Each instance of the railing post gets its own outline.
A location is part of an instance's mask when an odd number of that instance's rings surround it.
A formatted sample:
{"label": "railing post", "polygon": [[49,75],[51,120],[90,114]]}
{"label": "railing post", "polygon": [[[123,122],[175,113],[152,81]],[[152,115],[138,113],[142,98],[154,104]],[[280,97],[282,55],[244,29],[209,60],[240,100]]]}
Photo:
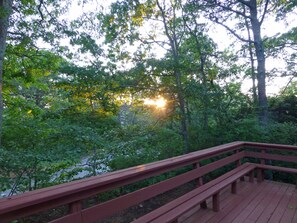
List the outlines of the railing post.
{"label": "railing post", "polygon": [[220,205],[219,192],[213,195],[213,211],[217,212],[220,211]]}
{"label": "railing post", "polygon": [[[264,169],[258,168],[257,173],[257,181],[260,182],[258,183],[263,182],[264,178]],[[259,163],[264,165],[265,163],[265,159],[261,159],[260,161],[261,162]],[[264,155],[265,151],[263,148],[261,151],[262,155],[263,153]]]}
{"label": "railing post", "polygon": [[237,192],[237,183],[235,180],[231,185],[231,192],[232,194],[236,194]]}
{"label": "railing post", "polygon": [[[197,187],[199,187],[203,185],[203,178],[201,177],[200,176],[197,180]],[[206,201],[202,201],[204,202],[201,202],[200,207],[203,209],[207,209],[207,205]],[[200,167],[200,163],[198,161],[195,165],[195,168],[199,168]]]}
{"label": "railing post", "polygon": [[[81,212],[82,208],[82,204],[81,201],[76,201],[74,202],[69,204],[69,214],[78,213],[76,212]],[[81,214],[78,220],[77,218],[77,222],[81,222],[82,223],[82,221]]]}
{"label": "railing post", "polygon": [[[238,160],[237,161],[236,165],[238,168],[241,164],[242,165],[241,159],[240,159]],[[242,176],[241,178],[240,176],[240,181],[244,181],[244,176]],[[240,153],[240,150],[238,149],[234,152],[239,153]]]}
{"label": "railing post", "polygon": [[[261,159],[260,163],[263,164],[265,164],[265,159]],[[261,151],[262,154],[265,154],[265,150],[263,148]]]}
{"label": "railing post", "polygon": [[[237,159],[237,167],[239,167],[242,163],[240,158],[238,161]],[[241,151],[238,149],[237,148],[236,153],[239,153]]]}
{"label": "railing post", "polygon": [[75,201],[77,202],[70,203],[69,206],[69,213],[71,213],[80,212],[82,209],[81,201]]}
{"label": "railing post", "polygon": [[254,170],[251,170],[249,174],[249,182],[252,183],[254,182]]}

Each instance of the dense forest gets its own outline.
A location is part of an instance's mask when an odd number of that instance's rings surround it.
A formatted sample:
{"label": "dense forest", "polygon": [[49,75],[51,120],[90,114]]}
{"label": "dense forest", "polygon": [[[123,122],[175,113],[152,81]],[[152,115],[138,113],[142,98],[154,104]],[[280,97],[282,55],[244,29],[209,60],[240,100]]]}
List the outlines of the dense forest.
{"label": "dense forest", "polygon": [[[110,1],[78,0],[74,1],[42,0],[0,0],[0,186],[1,196],[7,196],[102,173],[163,159],[233,141],[253,141],[297,145],[297,53],[296,0],[116,0]],[[268,81],[280,83],[280,89],[275,89],[276,94],[267,94]],[[248,90],[242,90],[245,83],[251,83]],[[281,29],[276,28],[276,24],[283,24]],[[275,33],[271,35],[268,31],[273,29]]]}

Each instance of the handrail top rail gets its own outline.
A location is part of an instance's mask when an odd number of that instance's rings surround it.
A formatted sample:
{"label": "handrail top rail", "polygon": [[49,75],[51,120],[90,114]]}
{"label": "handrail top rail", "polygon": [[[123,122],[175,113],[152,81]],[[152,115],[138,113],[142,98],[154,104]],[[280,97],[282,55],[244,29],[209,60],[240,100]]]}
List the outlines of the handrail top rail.
{"label": "handrail top rail", "polygon": [[9,197],[0,199],[0,214],[37,204],[60,198],[90,190],[117,182],[123,180],[131,178],[132,179],[136,179],[144,174],[155,173],[161,173],[194,163],[200,160],[212,157],[222,153],[239,149],[245,146],[268,149],[276,149],[293,150],[297,151],[297,146],[292,146],[277,144],[260,143],[236,141],[228,144],[221,145],[175,157],[163,160],[116,171],[84,179],[58,185],[40,189]]}
{"label": "handrail top rail", "polygon": [[270,149],[285,150],[296,150],[297,153],[297,146],[292,145],[276,144],[267,143],[253,142],[243,142],[243,146],[245,147],[249,147],[250,145],[250,147],[266,149]]}

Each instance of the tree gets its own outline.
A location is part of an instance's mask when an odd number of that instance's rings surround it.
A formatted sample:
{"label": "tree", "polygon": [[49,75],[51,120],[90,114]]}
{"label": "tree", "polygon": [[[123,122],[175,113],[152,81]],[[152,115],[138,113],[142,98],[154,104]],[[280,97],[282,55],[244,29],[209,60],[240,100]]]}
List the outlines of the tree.
{"label": "tree", "polygon": [[[103,29],[105,31],[106,41],[112,43],[113,43],[112,52],[119,52],[119,56],[127,54],[124,47],[127,42],[147,46],[158,45],[163,45],[165,50],[170,52],[166,55],[170,57],[171,65],[174,78],[180,117],[181,134],[183,137],[185,153],[189,150],[189,143],[187,125],[185,103],[182,81],[182,74],[180,60],[180,45],[183,36],[182,19],[177,15],[181,6],[179,1],[168,1],[164,0],[148,1],[144,3],[141,3],[137,1],[131,1],[117,2],[112,5],[111,14],[104,16],[103,20],[105,25]],[[136,29],[146,24],[153,23],[158,24],[161,30],[156,36],[155,33],[141,33]],[[158,35],[164,36],[165,40],[161,41],[157,40]],[[117,16],[114,15],[116,12]]]}
{"label": "tree", "polygon": [[297,75],[296,71],[297,65],[297,56],[296,52],[297,48],[297,27],[294,27],[287,32],[275,37],[269,38],[265,41],[265,46],[267,49],[267,53],[266,51],[267,56],[277,60],[283,60],[287,64],[286,65],[285,69],[277,70],[275,68],[275,72],[279,72],[282,78],[283,77],[285,76],[290,78],[287,84],[288,86],[292,82]]}
{"label": "tree", "polygon": [[[268,108],[266,92],[266,87],[265,48],[264,42],[262,34],[262,26],[264,21],[270,12],[277,11],[278,9],[286,13],[295,7],[283,7],[290,4],[279,1],[271,1],[267,0],[263,1],[251,0],[232,0],[224,1],[210,0],[204,2],[194,1],[201,4],[209,15],[208,17],[214,22],[221,25],[243,42],[252,43],[255,48],[255,52],[257,60],[257,70],[258,92],[258,100],[259,116],[259,120],[262,125],[266,125],[268,117]],[[227,22],[230,18],[237,19],[237,18],[241,19],[246,23],[246,27],[250,27],[252,31],[253,35],[253,39],[251,40],[248,38],[244,37],[237,32],[233,27],[229,26]],[[294,2],[293,6],[296,4]]]}
{"label": "tree", "polygon": [[[41,46],[40,42],[50,44],[53,48],[55,52],[65,53],[66,48],[61,46],[59,40],[63,37],[67,37],[74,32],[69,32],[69,29],[73,29],[73,27],[68,26],[67,22],[59,17],[67,11],[71,1],[45,0],[39,0],[41,1],[29,0],[16,1],[10,0],[1,0],[0,3],[0,75],[0,141],[1,139],[3,116],[3,84],[3,62],[5,58],[5,49],[7,43],[14,45],[14,46],[19,45],[28,50],[29,51],[33,48],[39,50],[43,50]],[[26,51],[24,51],[22,56],[26,56]],[[37,46],[37,42],[39,42],[39,46]],[[80,0],[76,2],[80,2]],[[1,140],[0,145],[1,147]]]}
{"label": "tree", "polygon": [[0,0],[0,146],[1,148],[2,127],[3,101],[2,88],[3,90],[3,64],[6,46],[6,41],[7,33],[9,25],[9,19],[10,15],[12,12],[12,0]]}
{"label": "tree", "polygon": [[180,45],[182,41],[183,33],[183,28],[181,28],[182,21],[181,18],[178,18],[177,13],[181,6],[179,1],[171,1],[169,6],[166,1],[162,1],[156,0],[157,6],[160,12],[160,16],[170,48],[170,52],[172,57],[173,67],[173,74],[175,78],[180,114],[181,132],[183,137],[185,149],[186,154],[189,150],[189,141],[187,125],[185,100],[184,96],[184,92],[182,84],[182,76],[180,56]]}
{"label": "tree", "polygon": [[[188,3],[183,6],[183,13],[182,17],[184,22],[186,33],[186,37],[183,43],[182,48],[183,54],[186,55],[188,63],[183,66],[189,68],[188,72],[192,73],[198,76],[193,76],[190,81],[199,82],[201,90],[195,97],[199,97],[203,104],[202,108],[203,112],[203,129],[207,132],[209,123],[208,122],[210,99],[209,89],[217,75],[216,68],[212,61],[217,56],[215,51],[216,49],[215,43],[212,40],[207,34],[206,24],[199,22],[200,18],[199,11],[195,6],[195,4]],[[199,89],[199,85],[195,87]]]}

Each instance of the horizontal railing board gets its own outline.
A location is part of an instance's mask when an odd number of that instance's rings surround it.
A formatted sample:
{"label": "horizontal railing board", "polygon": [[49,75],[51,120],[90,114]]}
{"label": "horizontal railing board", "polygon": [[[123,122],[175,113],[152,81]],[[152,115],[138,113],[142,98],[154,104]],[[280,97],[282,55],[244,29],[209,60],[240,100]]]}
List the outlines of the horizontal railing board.
{"label": "horizontal railing board", "polygon": [[[211,196],[219,190],[221,190],[225,188],[227,186],[234,182],[239,178],[244,175],[240,172],[233,174],[231,177],[227,178],[227,181],[229,181],[225,183],[225,187],[221,187],[221,185],[216,185],[211,188],[211,189],[206,191],[204,195],[204,193],[200,193],[200,194],[192,198],[191,199],[189,202],[181,204],[179,207],[174,210],[168,212],[164,215],[159,218],[157,219],[159,220],[152,221],[152,223],[169,222],[173,219],[175,219],[170,216],[176,215],[178,214],[179,216],[185,213],[190,210],[189,207],[193,208],[196,204],[197,206],[197,201],[195,200],[202,200],[205,198],[211,197]],[[255,168],[253,165],[250,165],[246,172],[247,173]]]}
{"label": "horizontal railing board", "polygon": [[[175,169],[194,163],[198,159],[202,159],[216,155],[220,155],[217,153],[222,153],[226,151],[233,150],[242,145],[242,142],[235,142],[191,153],[185,155],[164,160],[134,167],[101,175],[99,176],[89,178],[72,182],[41,189],[14,196],[7,198],[0,199],[0,214],[19,209],[51,200],[59,199],[70,195],[73,199],[68,199],[63,202],[64,198],[57,202],[57,206],[62,205],[82,199],[83,195],[81,195],[82,191],[87,191],[87,194],[96,188],[102,188],[106,185],[108,185],[106,188],[95,191],[89,196],[91,196],[104,191],[131,183]],[[75,193],[80,194],[79,196],[74,196]],[[117,185],[110,186],[113,182]]]}
{"label": "horizontal railing board", "polygon": [[297,174],[297,170],[296,168],[284,167],[276,166],[261,164],[256,164],[257,169],[258,168],[270,170],[274,170],[277,171],[290,173]]}
{"label": "horizontal railing board", "polygon": [[[20,217],[59,206],[82,200],[108,190],[129,184],[176,169],[196,163],[201,160],[203,160],[223,154],[227,152],[236,150],[244,147],[268,150],[273,150],[273,149],[289,151],[297,151],[297,146],[248,142],[234,142],[228,144],[222,145],[176,157],[130,168],[109,173],[72,182],[41,189],[10,197],[0,199],[0,220],[4,216],[12,216],[13,213]],[[12,220],[16,218],[9,218]]]}
{"label": "horizontal railing board", "polygon": [[243,146],[247,147],[251,147],[256,148],[268,150],[274,149],[279,150],[296,151],[297,153],[297,146],[290,145],[276,144],[261,143],[255,142],[245,142],[244,141]]}
{"label": "horizontal railing board", "polygon": [[[231,179],[232,176],[232,181],[230,181],[230,184],[235,180],[239,178],[236,175],[236,174],[249,167],[254,168],[254,165],[248,164],[244,164],[221,176],[208,183],[203,185],[196,189],[189,192],[183,196],[159,208],[155,211],[148,214],[132,222],[135,223],[152,222],[152,221],[161,216],[167,217],[168,215],[171,216],[175,215],[176,213],[171,214],[172,210],[173,211],[175,212],[178,208],[175,207],[181,207],[182,211],[183,212],[178,215],[180,215],[185,212],[183,211],[189,206],[188,203],[189,200],[193,200],[194,197],[199,197],[202,193],[204,197],[204,192],[214,187],[221,181],[227,179]],[[197,205],[197,201],[194,199],[195,204],[193,205]],[[186,204],[186,208],[181,205]],[[161,222],[168,222],[166,221],[158,221]]]}
{"label": "horizontal railing board", "polygon": [[258,152],[245,151],[245,155],[246,157],[255,158],[270,160],[274,160],[281,161],[297,163],[297,156],[280,155],[278,154],[260,153]]}
{"label": "horizontal railing board", "polygon": [[225,166],[238,160],[244,157],[244,152],[240,152],[212,163],[198,168],[172,178],[147,187],[136,191],[131,193],[95,206],[86,209],[82,211],[83,213],[84,222],[90,222],[103,219],[120,210],[130,207],[148,199],[182,185],[217,169],[218,168]]}
{"label": "horizontal railing board", "polygon": [[78,213],[73,213],[66,216],[58,219],[56,220],[51,221],[50,223],[81,223],[82,221],[82,217],[80,212],[76,212]]}

